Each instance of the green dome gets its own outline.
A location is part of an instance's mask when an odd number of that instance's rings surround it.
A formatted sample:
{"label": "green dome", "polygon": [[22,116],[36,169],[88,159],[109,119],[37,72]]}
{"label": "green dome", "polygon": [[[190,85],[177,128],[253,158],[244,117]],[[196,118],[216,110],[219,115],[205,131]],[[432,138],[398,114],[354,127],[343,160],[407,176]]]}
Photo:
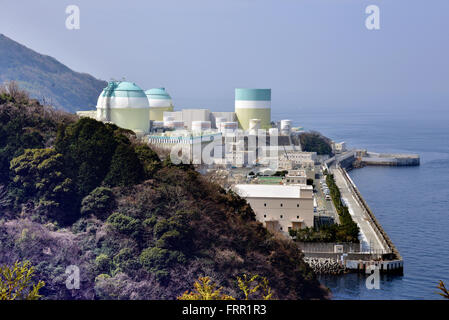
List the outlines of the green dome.
{"label": "green dome", "polygon": [[101,96],[106,97],[146,97],[144,92],[139,86],[132,82],[122,81],[110,81],[107,86],[102,92]]}
{"label": "green dome", "polygon": [[165,88],[154,88],[146,91],[145,92],[149,99],[160,99],[171,100],[171,99],[170,95],[166,92]]}

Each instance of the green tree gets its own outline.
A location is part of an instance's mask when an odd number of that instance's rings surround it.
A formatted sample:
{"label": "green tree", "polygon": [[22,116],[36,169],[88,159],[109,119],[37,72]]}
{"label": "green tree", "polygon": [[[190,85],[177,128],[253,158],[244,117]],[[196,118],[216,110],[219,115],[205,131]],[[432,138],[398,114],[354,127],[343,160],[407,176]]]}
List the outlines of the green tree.
{"label": "green tree", "polygon": [[110,271],[112,266],[112,262],[110,258],[105,254],[101,254],[97,256],[95,260],[95,266],[98,272],[102,274],[109,274]]}
{"label": "green tree", "polygon": [[73,219],[77,208],[73,203],[74,198],[73,194],[74,186],[71,179],[67,178],[63,172],[64,165],[61,154],[57,153],[54,149],[26,149],[23,154],[11,160],[10,169],[13,175],[14,190],[13,191],[19,201],[24,201],[30,198],[35,200],[38,204],[43,205],[49,208],[56,208],[56,211],[52,210],[49,215],[62,222]]}
{"label": "green tree", "polygon": [[57,151],[63,155],[65,167],[69,176],[76,184],[78,193],[80,197],[84,197],[101,184],[108,173],[111,161],[118,143],[114,134],[113,127],[107,126],[103,123],[89,118],[82,118],[77,122],[59,130],[55,147]]}
{"label": "green tree", "polygon": [[328,155],[332,154],[332,150],[331,141],[317,132],[305,132],[307,133],[302,133],[299,137],[301,145],[304,151],[311,152],[316,152],[320,155]]}
{"label": "green tree", "polygon": [[130,186],[136,184],[140,182],[144,179],[144,170],[132,146],[130,145],[122,144],[118,145],[112,158],[109,171],[106,176],[104,180],[104,184],[111,186]]}
{"label": "green tree", "polygon": [[144,144],[139,144],[134,147],[134,150],[143,168],[145,176],[145,179],[149,179],[153,177],[154,173],[162,167],[162,165],[157,153],[152,150],[148,145]]}
{"label": "green tree", "polygon": [[87,196],[82,200],[81,207],[81,215],[88,215],[92,214],[101,219],[106,219],[112,211],[116,204],[114,194],[110,188],[102,187],[97,187]]}
{"label": "green tree", "polygon": [[17,262],[11,267],[6,265],[0,266],[0,300],[37,300],[42,297],[39,293],[39,291],[45,284],[42,280],[35,284],[32,281],[35,270],[31,265],[29,261],[25,261],[23,262]]}
{"label": "green tree", "polygon": [[139,235],[141,227],[141,221],[139,220],[119,212],[116,212],[108,217],[107,222],[116,230],[121,233],[135,237]]}

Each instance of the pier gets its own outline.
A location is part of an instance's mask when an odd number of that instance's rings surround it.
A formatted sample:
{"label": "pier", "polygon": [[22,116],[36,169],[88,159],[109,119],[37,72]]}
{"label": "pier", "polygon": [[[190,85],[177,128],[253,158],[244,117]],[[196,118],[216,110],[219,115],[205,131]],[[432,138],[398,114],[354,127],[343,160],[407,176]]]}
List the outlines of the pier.
{"label": "pier", "polygon": [[366,166],[420,166],[420,156],[416,154],[400,154],[378,153],[360,149],[357,149],[344,152],[336,155],[328,159],[325,163],[328,167],[330,167],[335,164],[339,164],[343,168],[347,169],[354,168],[358,168]]}

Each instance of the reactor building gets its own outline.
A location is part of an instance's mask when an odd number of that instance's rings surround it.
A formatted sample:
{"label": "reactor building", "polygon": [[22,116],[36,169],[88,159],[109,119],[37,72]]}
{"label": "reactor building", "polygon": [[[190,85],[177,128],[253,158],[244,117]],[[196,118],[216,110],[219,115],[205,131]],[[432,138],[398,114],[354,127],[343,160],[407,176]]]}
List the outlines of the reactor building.
{"label": "reactor building", "polygon": [[150,115],[149,119],[155,121],[163,121],[164,112],[173,112],[174,107],[170,95],[166,92],[165,88],[153,88],[145,91],[146,96],[147,95],[150,108]]}
{"label": "reactor building", "polygon": [[235,88],[235,111],[212,111],[208,109],[186,109],[174,110],[172,99],[165,88],[155,88],[144,91],[135,83],[127,81],[109,81],[107,87],[103,89],[98,99],[96,110],[84,111],[78,111],[77,114],[82,117],[90,117],[100,121],[114,123],[120,127],[132,130],[140,135],[153,134],[161,131],[164,135],[177,135],[182,129],[192,133],[212,131],[226,133],[231,133],[237,130],[255,135],[262,129],[267,131],[270,135],[276,133],[272,130],[279,130],[280,135],[289,135],[292,131],[290,120],[283,120],[278,124],[272,125],[271,118],[271,89]]}
{"label": "reactor building", "polygon": [[134,83],[125,81],[110,81],[107,87],[102,90],[97,102],[97,111],[96,118],[101,121],[114,123],[118,126],[123,128],[132,130],[137,133],[147,133],[149,130],[150,107],[147,96],[143,90]]}
{"label": "reactor building", "polygon": [[244,130],[250,130],[250,119],[260,119],[260,127],[263,129],[267,129],[271,128],[271,89],[257,89],[235,88],[235,112],[240,128]]}

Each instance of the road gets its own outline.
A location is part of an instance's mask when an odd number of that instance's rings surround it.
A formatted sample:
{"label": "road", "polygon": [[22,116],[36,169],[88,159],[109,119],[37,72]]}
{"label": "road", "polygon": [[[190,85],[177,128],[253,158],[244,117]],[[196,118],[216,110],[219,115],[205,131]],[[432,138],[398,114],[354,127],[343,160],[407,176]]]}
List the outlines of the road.
{"label": "road", "polygon": [[337,169],[331,168],[331,172],[334,176],[337,185],[340,191],[342,197],[347,203],[349,211],[353,219],[358,225],[360,229],[361,235],[360,239],[362,244],[362,251],[377,253],[386,251],[386,249],[381,241],[375,232],[372,226],[369,222],[369,217],[364,208],[359,204],[347,183],[341,172]]}
{"label": "road", "polygon": [[[325,200],[325,196],[321,187],[320,182],[320,178],[314,180],[315,189],[316,191],[315,195],[317,203],[317,210],[322,210],[321,216],[329,216],[333,218],[336,223],[339,223],[339,217],[333,204],[332,201]],[[319,166],[316,166],[315,170],[319,173]],[[321,173],[319,177],[322,177]]]}

